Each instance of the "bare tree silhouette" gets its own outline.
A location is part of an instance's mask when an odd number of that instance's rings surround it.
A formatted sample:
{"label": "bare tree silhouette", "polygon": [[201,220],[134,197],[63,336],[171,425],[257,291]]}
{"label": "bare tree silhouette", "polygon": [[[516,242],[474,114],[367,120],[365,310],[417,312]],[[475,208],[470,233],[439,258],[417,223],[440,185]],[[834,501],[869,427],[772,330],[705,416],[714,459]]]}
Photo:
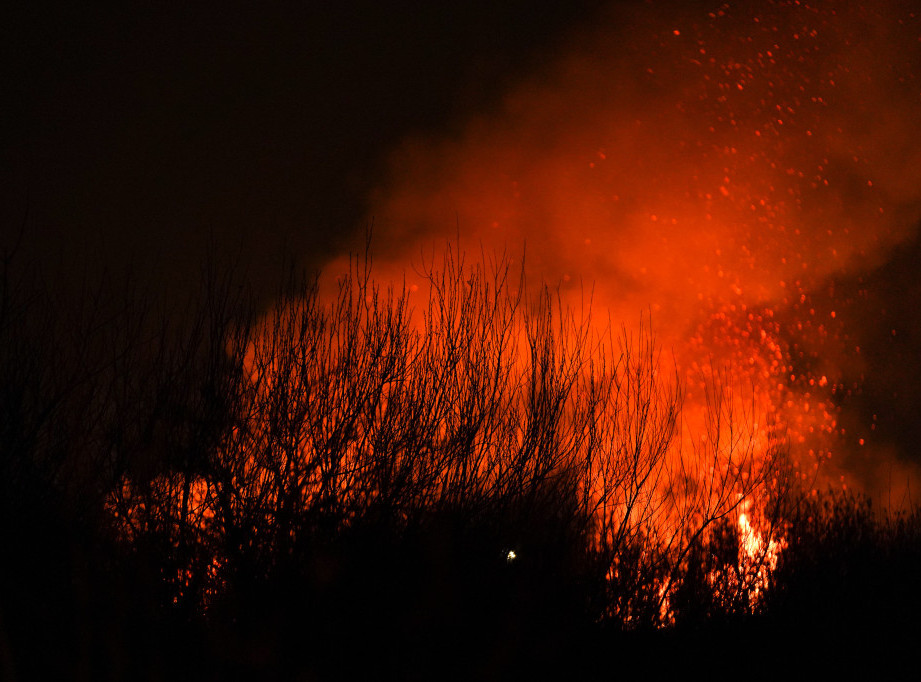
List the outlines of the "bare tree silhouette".
{"label": "bare tree silhouette", "polygon": [[[3,530],[20,552],[1,569],[5,588],[0,606],[0,645],[15,658],[7,670],[26,672],[48,638],[68,642],[56,672],[117,664],[125,677],[155,658],[162,674],[214,675],[299,670],[330,679],[363,674],[360,660],[411,679],[450,659],[461,678],[571,663],[575,645],[587,663],[599,652],[585,649],[601,633],[691,627],[789,610],[788,599],[802,599],[799,579],[820,562],[808,552],[831,541],[831,519],[846,518],[881,547],[910,546],[917,520],[884,527],[854,507],[820,510],[789,482],[782,439],[757,439],[754,402],[719,367],[711,371],[702,423],[689,426],[675,364],[658,348],[648,324],[633,332],[594,320],[589,309],[574,310],[548,286],[532,288],[505,256],[469,261],[450,244],[439,263],[421,267],[427,286],[413,295],[405,285],[375,283],[369,253],[354,260],[332,295],[322,294],[318,279],[290,270],[269,311],[262,311],[232,270],[206,266],[196,301],[160,306],[128,287],[105,282],[72,295],[68,307],[37,274],[17,269],[13,251],[4,255],[0,301],[0,480]],[[82,639],[71,634],[77,621],[90,622]]]}

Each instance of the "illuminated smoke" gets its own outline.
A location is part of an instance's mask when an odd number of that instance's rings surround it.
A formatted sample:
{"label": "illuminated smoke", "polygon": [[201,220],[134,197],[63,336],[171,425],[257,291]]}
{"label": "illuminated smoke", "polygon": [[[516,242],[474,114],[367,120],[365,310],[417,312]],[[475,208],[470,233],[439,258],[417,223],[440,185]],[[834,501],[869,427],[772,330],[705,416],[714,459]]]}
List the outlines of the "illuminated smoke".
{"label": "illuminated smoke", "polygon": [[874,323],[839,314],[826,290],[836,278],[870,270],[884,261],[893,246],[915,235],[921,212],[921,22],[908,3],[777,2],[753,3],[645,3],[638,8],[611,8],[591,31],[572,37],[569,52],[510,91],[496,111],[475,115],[451,134],[408,139],[392,153],[387,174],[370,200],[378,274],[403,273],[425,251],[459,234],[465,248],[516,252],[526,242],[528,274],[577,295],[592,288],[595,312],[609,308],[613,320],[631,325],[649,311],[660,344],[673,352],[687,379],[688,403],[693,406],[697,381],[712,367],[730,367],[738,383],[752,385],[775,423],[787,430],[803,479],[854,485],[875,478],[895,461],[878,449],[862,470],[838,471],[836,463],[861,448],[873,448],[842,425],[840,398],[845,391],[843,364],[857,362],[847,326]]}

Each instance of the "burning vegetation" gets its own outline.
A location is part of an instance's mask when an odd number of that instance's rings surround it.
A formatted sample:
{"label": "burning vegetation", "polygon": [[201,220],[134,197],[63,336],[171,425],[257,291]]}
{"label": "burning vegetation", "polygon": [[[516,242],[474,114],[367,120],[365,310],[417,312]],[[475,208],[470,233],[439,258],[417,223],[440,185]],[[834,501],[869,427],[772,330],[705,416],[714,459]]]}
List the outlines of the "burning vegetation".
{"label": "burning vegetation", "polygon": [[[103,297],[60,328],[53,299],[4,298],[4,527],[21,558],[4,566],[4,581],[25,589],[4,592],[3,613],[15,671],[87,665],[130,677],[155,659],[163,675],[308,672],[325,680],[380,671],[411,677],[454,659],[460,677],[570,667],[603,671],[608,651],[646,651],[643,638],[656,631],[697,632],[729,623],[784,622],[798,616],[811,580],[828,580],[824,562],[845,558],[848,568],[833,584],[853,590],[847,571],[900,575],[918,550],[916,516],[876,516],[856,498],[812,495],[790,465],[784,434],[766,426],[756,400],[712,371],[701,402],[688,409],[681,374],[647,327],[639,334],[593,322],[588,310],[577,314],[546,286],[531,290],[504,260],[468,264],[450,246],[441,264],[427,269],[426,290],[377,286],[365,261],[357,261],[332,296],[321,295],[315,279],[292,277],[269,314],[261,314],[235,284],[212,278],[198,307],[160,319],[133,305],[111,306]],[[39,657],[37,628],[52,623],[45,635],[65,652],[53,663]],[[84,623],[85,639],[67,640],[72,623]],[[356,641],[368,653],[360,659],[347,658]],[[428,298],[420,309],[409,303],[420,291]]]}
{"label": "burning vegetation", "polygon": [[[473,542],[471,560],[489,562],[514,555],[524,573],[543,563],[572,562],[582,580],[598,585],[597,601],[567,605],[590,620],[616,622],[626,629],[675,623],[674,594],[689,589],[689,572],[700,570],[698,552],[726,541],[738,548],[707,568],[717,610],[755,609],[777,559],[776,518],[757,518],[762,530],[752,527],[751,507],[761,509],[777,487],[784,441],[759,433],[754,415],[722,382],[709,385],[707,410],[687,417],[681,383],[645,328],[639,335],[593,326],[588,311],[580,318],[546,288],[532,296],[522,279],[511,279],[507,260],[468,266],[449,249],[441,268],[427,270],[427,303],[420,311],[409,308],[409,289],[380,288],[356,261],[332,298],[324,300],[308,281],[281,296],[273,313],[233,330],[226,342],[230,372],[211,390],[229,400],[225,428],[204,460],[208,474],[165,472],[140,485],[127,472],[105,504],[124,538],[135,540],[149,523],[163,525],[196,560],[169,577],[175,599],[207,613],[256,565],[267,579],[279,570],[299,572],[316,560],[315,549],[369,526],[401,543],[403,537],[442,531],[447,518],[466,536],[449,542]],[[457,572],[469,558],[455,557],[458,566],[423,565],[415,569]]]}

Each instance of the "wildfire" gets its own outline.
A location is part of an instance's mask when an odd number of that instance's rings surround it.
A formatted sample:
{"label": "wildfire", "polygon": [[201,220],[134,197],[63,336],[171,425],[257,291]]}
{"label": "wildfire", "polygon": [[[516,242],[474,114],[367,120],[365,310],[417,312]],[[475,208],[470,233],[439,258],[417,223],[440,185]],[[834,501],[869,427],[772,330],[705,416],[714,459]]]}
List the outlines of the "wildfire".
{"label": "wildfire", "polygon": [[[663,457],[645,471],[631,458],[646,422],[626,412],[613,415],[606,448],[584,488],[598,508],[597,544],[615,555],[631,542],[631,518],[644,513],[641,537],[662,552],[639,552],[635,558],[653,565],[679,544],[673,510],[704,509],[709,523],[731,518],[735,550],[705,564],[716,567],[705,576],[717,598],[731,601],[742,591],[757,602],[785,546],[777,521],[767,518],[754,484],[771,482],[770,464],[784,442],[801,483],[819,481],[835,453],[850,447],[839,417],[847,323],[827,290],[834,275],[873,265],[921,219],[921,148],[916,141],[921,43],[918,16],[889,5],[838,7],[835,3],[776,0],[747,7],[716,3],[711,10],[687,9],[663,23],[654,8],[622,14],[553,67],[509,92],[498,113],[477,117],[450,139],[412,139],[394,152],[389,172],[370,201],[377,237],[375,275],[406,279],[407,304],[431,323],[432,288],[409,267],[430,244],[460,231],[463,241],[502,254],[508,246],[527,242],[526,256],[514,264],[528,277],[553,284],[567,306],[604,311],[625,324],[624,337],[635,338],[647,322],[669,357],[657,367],[656,385],[631,386],[623,375],[616,390],[647,391],[650,404],[671,390],[682,392],[681,414],[655,414],[672,440],[662,444]],[[273,475],[285,476],[317,441],[335,437],[336,424],[308,424],[308,435],[292,425],[304,415],[286,415],[293,427],[291,449]],[[302,504],[338,494],[332,482],[354,470],[347,459],[316,463],[318,473],[298,488]],[[669,622],[691,580],[665,574],[643,587],[661,607],[661,622]],[[271,405],[271,371],[286,372],[271,360],[249,372],[255,404]],[[381,407],[360,425],[373,435],[404,386],[388,383]],[[311,349],[334,365],[343,345]],[[608,582],[626,581],[626,566],[612,561]],[[346,400],[336,386],[318,386],[323,399]],[[476,467],[502,469],[486,450]],[[333,278],[346,268],[334,262],[326,270]],[[686,573],[694,557],[681,555],[678,563]],[[235,445],[243,451],[262,447],[254,442]],[[266,473],[253,486],[272,487]],[[361,495],[380,495],[371,484]],[[468,290],[480,296],[473,277]],[[432,442],[448,433],[434,430]],[[368,347],[375,359],[387,355]]]}
{"label": "wildfire", "polygon": [[[394,153],[390,172],[374,197],[370,213],[385,242],[383,270],[403,271],[422,245],[459,231],[468,242],[499,250],[527,240],[526,270],[580,306],[590,286],[593,305],[634,330],[641,311],[650,312],[658,342],[672,353],[684,391],[682,444],[676,458],[697,472],[710,471],[708,456],[729,434],[714,434],[706,416],[714,398],[707,389],[716,379],[734,393],[736,429],[747,433],[756,461],[785,441],[798,481],[808,489],[839,480],[835,462],[867,438],[851,436],[842,424],[843,367],[860,362],[835,303],[833,277],[873,265],[919,221],[921,150],[916,142],[921,47],[918,15],[897,4],[849,5],[778,0],[749,6],[715,3],[710,8],[617,10],[595,35],[580,35],[569,55],[508,94],[498,114],[474,118],[464,132],[449,139],[412,139]],[[784,546],[775,529],[758,529],[749,499],[738,516],[738,578],[763,584]]]}

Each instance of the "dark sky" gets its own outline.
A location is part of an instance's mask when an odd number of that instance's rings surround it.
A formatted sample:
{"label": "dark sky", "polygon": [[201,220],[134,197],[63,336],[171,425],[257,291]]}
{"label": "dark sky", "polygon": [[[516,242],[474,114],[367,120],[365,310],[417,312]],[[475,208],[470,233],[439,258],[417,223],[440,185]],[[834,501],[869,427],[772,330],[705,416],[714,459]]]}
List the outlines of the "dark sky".
{"label": "dark sky", "polygon": [[200,3],[40,2],[19,2],[5,12],[0,41],[3,68],[2,217],[5,240],[25,223],[30,249],[54,260],[132,264],[156,272],[156,281],[187,278],[211,244],[244,253],[254,269],[270,269],[282,252],[299,254],[307,263],[320,263],[361,226],[365,196],[385,153],[407,133],[445,130],[474,110],[488,109],[517,75],[539,67],[570,28],[590,20],[598,1],[534,3],[521,0],[454,3],[400,2]]}

